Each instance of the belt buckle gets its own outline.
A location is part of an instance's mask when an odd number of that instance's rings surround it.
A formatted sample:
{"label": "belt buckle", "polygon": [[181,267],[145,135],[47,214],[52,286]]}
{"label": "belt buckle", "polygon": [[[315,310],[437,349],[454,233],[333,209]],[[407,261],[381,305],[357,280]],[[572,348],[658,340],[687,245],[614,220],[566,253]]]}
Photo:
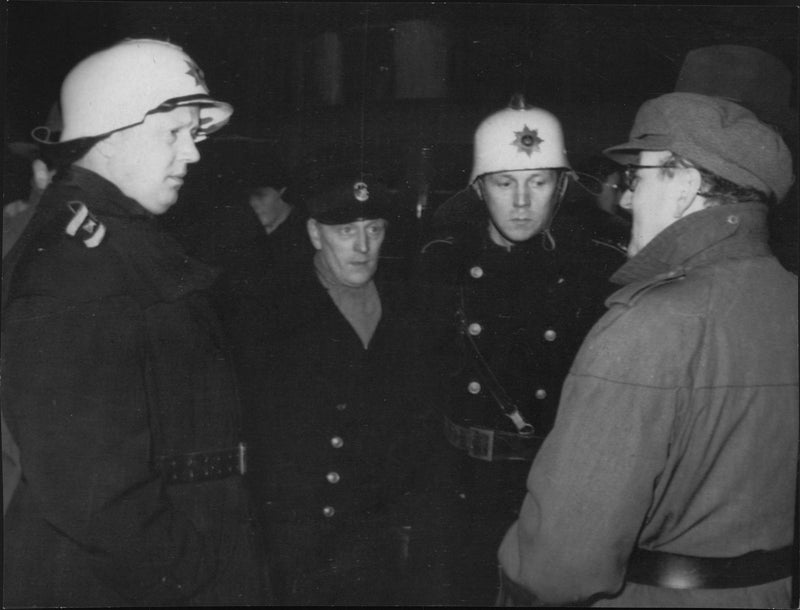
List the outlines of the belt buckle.
{"label": "belt buckle", "polygon": [[467,451],[469,456],[478,459],[491,462],[493,457],[494,437],[494,431],[473,427],[469,427],[470,434],[468,441]]}

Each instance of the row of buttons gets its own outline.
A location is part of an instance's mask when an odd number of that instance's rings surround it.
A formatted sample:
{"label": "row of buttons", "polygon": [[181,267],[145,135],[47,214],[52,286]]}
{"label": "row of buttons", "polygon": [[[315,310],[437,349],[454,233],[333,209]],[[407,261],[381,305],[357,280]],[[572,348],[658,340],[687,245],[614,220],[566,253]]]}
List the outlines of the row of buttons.
{"label": "row of buttons", "polygon": [[[326,480],[331,484],[336,484],[341,480],[341,476],[336,471],[331,471],[326,476]],[[338,449],[343,447],[344,443],[343,439],[339,436],[335,436],[330,439],[330,443],[333,448]],[[336,512],[334,506],[323,506],[322,513],[326,518],[330,518],[334,516]],[[338,403],[335,408],[339,411],[344,411],[347,407],[346,403]]]}
{"label": "row of buttons", "polygon": [[[334,484],[338,483],[341,479],[341,476],[336,471],[331,471],[326,475],[326,479],[329,483]],[[323,515],[327,518],[333,517],[336,512],[333,506],[327,506],[323,507],[322,511]]]}
{"label": "row of buttons", "polygon": [[[467,388],[468,392],[472,394],[479,394],[482,388],[481,384],[477,381],[473,380],[468,383]],[[542,400],[547,397],[547,393],[545,389],[541,388],[536,390],[535,395],[536,398]]]}
{"label": "row of buttons", "polygon": [[[469,324],[467,328],[468,333],[473,336],[477,336],[481,334],[483,327],[478,322],[474,322]],[[543,336],[545,340],[550,342],[554,341],[557,337],[557,332],[551,329],[549,329],[544,332]]]}
{"label": "row of buttons", "polygon": [[[471,267],[469,272],[471,276],[476,279],[480,279],[484,275],[484,271],[481,267],[476,265],[476,266]],[[558,278],[557,283],[559,284],[563,284],[565,280],[564,278]],[[728,222],[735,224],[731,219],[735,219],[735,217],[732,216],[728,217]],[[738,222],[738,219],[735,220]]]}

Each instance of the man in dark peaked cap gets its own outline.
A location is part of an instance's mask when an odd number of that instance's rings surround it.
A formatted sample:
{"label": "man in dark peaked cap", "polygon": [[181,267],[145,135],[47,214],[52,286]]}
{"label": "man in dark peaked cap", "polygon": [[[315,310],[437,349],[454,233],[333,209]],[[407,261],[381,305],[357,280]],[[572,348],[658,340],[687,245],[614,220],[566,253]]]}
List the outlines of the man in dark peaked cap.
{"label": "man in dark peaked cap", "polygon": [[422,417],[414,394],[416,374],[410,348],[416,331],[405,319],[407,292],[400,286],[379,276],[380,251],[395,211],[394,195],[376,179],[357,173],[351,178],[313,187],[306,201],[308,209],[307,231],[315,253],[289,272],[278,272],[271,293],[253,305],[250,331],[241,334],[252,361],[244,381],[246,395],[256,398],[246,406],[245,425],[254,457],[248,479],[256,497],[271,556],[270,572],[279,603],[294,605],[390,605],[402,603],[401,581],[407,563],[412,514],[409,508],[414,474],[424,453]]}

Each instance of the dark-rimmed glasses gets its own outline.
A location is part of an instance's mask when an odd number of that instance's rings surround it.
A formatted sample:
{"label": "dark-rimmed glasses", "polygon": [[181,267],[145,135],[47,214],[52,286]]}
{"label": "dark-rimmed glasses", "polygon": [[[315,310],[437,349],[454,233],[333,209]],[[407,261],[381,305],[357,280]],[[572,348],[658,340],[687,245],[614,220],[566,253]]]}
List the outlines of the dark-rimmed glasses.
{"label": "dark-rimmed glasses", "polygon": [[648,165],[626,164],[622,176],[622,180],[621,189],[631,191],[629,192],[634,192],[638,183],[638,179],[636,172],[641,169],[662,169],[666,166],[660,165]]}

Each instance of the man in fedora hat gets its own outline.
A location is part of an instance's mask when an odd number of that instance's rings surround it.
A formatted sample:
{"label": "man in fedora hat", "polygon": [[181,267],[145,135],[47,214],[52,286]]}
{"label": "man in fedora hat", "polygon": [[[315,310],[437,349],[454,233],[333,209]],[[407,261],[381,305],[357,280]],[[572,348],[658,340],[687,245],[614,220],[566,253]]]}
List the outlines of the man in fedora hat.
{"label": "man in fedora hat", "polygon": [[645,103],[639,110],[628,142],[605,150],[605,155],[627,166],[626,191],[620,203],[633,212],[629,260],[611,279],[622,287],[608,299],[609,311],[597,322],[580,349],[564,385],[556,423],[529,471],[526,496],[517,522],[508,530],[499,551],[508,605],[586,604],[640,607],[786,607],[790,606],[798,444],[797,277],[786,271],[769,251],[765,227],[768,206],[783,198],[793,182],[792,158],[780,135],[743,106],[722,98],[684,92],[667,94]]}

